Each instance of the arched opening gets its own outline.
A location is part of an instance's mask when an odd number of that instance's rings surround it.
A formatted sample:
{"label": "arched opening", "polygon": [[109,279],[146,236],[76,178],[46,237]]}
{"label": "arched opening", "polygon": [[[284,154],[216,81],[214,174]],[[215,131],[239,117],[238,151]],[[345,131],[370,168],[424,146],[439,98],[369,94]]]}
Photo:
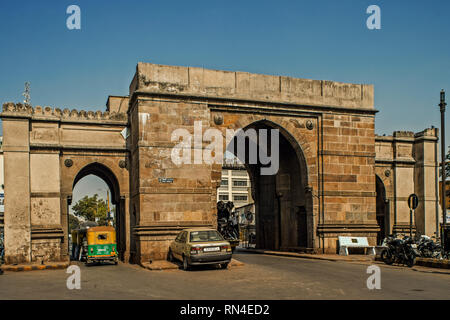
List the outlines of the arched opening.
{"label": "arched opening", "polygon": [[[227,152],[235,156],[245,167],[249,175],[251,186],[251,197],[254,202],[256,247],[263,249],[294,251],[305,251],[314,246],[313,231],[312,194],[308,192],[307,171],[306,161],[303,152],[294,138],[285,129],[270,121],[265,120],[253,123],[242,130],[237,132],[226,148]],[[272,130],[278,131],[277,135],[272,136]]]}
{"label": "arched opening", "polygon": [[[91,163],[80,170],[74,180],[72,187],[72,202],[69,210],[69,229],[70,227],[70,217],[74,208],[79,200],[87,199],[90,200],[88,204],[96,206],[95,210],[96,214],[94,219],[92,214],[87,217],[81,217],[81,220],[94,220],[100,225],[104,225],[109,224],[115,227],[116,231],[117,249],[120,259],[123,260],[126,248],[125,219],[124,215],[125,211],[124,202],[120,195],[120,190],[118,180],[109,168],[99,163]],[[102,213],[106,210],[106,214]],[[86,204],[86,200],[83,204]]]}
{"label": "arched opening", "polygon": [[377,234],[377,244],[381,244],[383,240],[389,233],[389,216],[388,212],[389,208],[389,202],[386,198],[386,190],[383,182],[380,177],[376,174],[376,219],[379,226],[380,230]]}

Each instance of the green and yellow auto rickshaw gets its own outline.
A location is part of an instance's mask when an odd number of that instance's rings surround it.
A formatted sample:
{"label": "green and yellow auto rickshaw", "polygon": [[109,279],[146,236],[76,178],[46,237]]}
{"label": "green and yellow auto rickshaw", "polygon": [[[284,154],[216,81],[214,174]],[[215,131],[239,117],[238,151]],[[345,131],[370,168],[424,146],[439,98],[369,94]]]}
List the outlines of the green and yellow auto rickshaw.
{"label": "green and yellow auto rickshaw", "polygon": [[116,239],[116,232],[114,228],[110,226],[95,226],[97,227],[92,227],[86,230],[86,242],[84,246],[85,256],[85,260],[87,264],[91,263],[100,262],[114,262],[117,266],[118,260],[117,246]]}

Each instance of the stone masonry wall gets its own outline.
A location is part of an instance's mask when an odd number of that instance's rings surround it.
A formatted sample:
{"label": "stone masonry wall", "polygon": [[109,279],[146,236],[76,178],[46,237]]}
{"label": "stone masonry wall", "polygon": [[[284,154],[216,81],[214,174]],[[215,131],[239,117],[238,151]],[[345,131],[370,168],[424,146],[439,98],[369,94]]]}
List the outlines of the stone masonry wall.
{"label": "stone masonry wall", "polygon": [[[173,145],[169,137],[175,129],[183,128],[193,133],[193,121],[202,121],[203,131],[214,125],[214,118],[223,114],[224,126],[241,127],[252,120],[265,119],[278,124],[294,137],[305,153],[308,164],[308,178],[315,195],[313,209],[317,212],[312,232],[315,240],[314,246],[326,252],[336,252],[338,235],[364,235],[369,237],[370,243],[374,243],[378,229],[375,218],[374,128],[373,87],[369,85],[360,85],[233,72],[138,63],[135,77],[130,86],[130,96],[131,108],[129,112],[133,133],[139,137],[132,149],[138,150],[139,162],[134,170],[139,170],[139,186],[133,190],[139,197],[139,219],[136,231],[141,240],[141,258],[163,257],[167,251],[166,245],[183,225],[208,225],[214,222],[217,183],[220,179],[220,168],[203,164],[186,167],[176,167],[171,163],[170,154]],[[315,134],[308,135],[298,119],[301,113],[303,117],[311,115]],[[310,135],[314,141],[310,148],[305,147]],[[159,179],[173,179],[169,184]],[[154,245],[157,237],[162,245]]]}

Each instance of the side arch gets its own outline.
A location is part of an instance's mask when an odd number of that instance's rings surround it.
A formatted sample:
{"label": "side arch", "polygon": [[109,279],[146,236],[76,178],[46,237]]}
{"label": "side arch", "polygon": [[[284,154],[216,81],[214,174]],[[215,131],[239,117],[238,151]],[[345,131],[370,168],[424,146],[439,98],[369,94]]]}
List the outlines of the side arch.
{"label": "side arch", "polygon": [[81,169],[75,177],[72,186],[72,190],[78,182],[83,178],[89,175],[95,175],[105,181],[111,191],[111,200],[113,204],[118,204],[120,200],[120,186],[117,178],[113,172],[105,165],[98,162],[94,162],[87,165]]}
{"label": "side arch", "polygon": [[380,244],[383,240],[389,233],[390,227],[389,218],[389,201],[386,195],[386,188],[382,179],[377,174],[375,175],[376,179],[376,219],[380,230],[377,234],[377,244]]}
{"label": "side arch", "polygon": [[73,166],[67,167],[63,164],[65,159],[61,159],[61,188],[62,192],[61,203],[61,219],[65,233],[65,245],[62,252],[68,252],[68,220],[69,208],[72,204],[72,193],[75,186],[81,179],[89,175],[94,175],[102,179],[107,185],[111,193],[110,202],[115,205],[115,216],[117,240],[117,247],[119,254],[119,258],[123,261],[129,261],[130,227],[130,223],[128,211],[129,201],[129,186],[128,188],[129,179],[128,170],[119,166],[119,161],[123,158],[119,157],[86,157],[73,155],[69,157],[73,162]]}

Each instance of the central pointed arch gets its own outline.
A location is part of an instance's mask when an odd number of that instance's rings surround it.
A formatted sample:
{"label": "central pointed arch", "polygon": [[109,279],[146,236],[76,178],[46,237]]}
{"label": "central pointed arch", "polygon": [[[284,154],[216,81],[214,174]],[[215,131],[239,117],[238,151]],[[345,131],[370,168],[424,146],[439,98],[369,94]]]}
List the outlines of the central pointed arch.
{"label": "central pointed arch", "polygon": [[[296,139],[285,129],[276,123],[268,120],[260,120],[249,124],[236,134],[226,147],[227,151],[235,155],[244,165],[248,171],[252,187],[252,196],[255,202],[256,246],[263,249],[300,251],[313,247],[313,217],[312,194],[307,190],[308,182],[308,169],[304,153]],[[276,149],[271,144],[271,130],[278,130],[278,165],[278,169],[275,173],[267,175],[262,174],[261,168],[269,166],[263,164],[260,157],[260,150],[265,147],[262,139],[267,139],[267,150],[263,150],[273,160],[277,155],[270,152]],[[237,144],[243,139],[238,134],[245,134],[245,157],[239,154]],[[257,159],[256,164],[250,156],[252,150],[257,150]],[[261,136],[265,129],[268,134]]]}

